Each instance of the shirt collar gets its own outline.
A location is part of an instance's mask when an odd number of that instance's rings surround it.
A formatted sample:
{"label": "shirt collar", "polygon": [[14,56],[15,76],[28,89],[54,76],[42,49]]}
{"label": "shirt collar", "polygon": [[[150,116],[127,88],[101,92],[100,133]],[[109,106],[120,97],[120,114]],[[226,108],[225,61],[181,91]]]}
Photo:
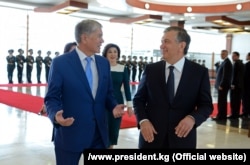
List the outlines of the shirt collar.
{"label": "shirt collar", "polygon": [[[86,57],[88,57],[86,54],[79,49],[78,48],[77,46],[75,49],[81,61],[84,61]],[[89,56],[91,57],[94,62],[95,60],[94,55]]]}
{"label": "shirt collar", "polygon": [[[184,66],[185,58],[186,57],[183,57],[173,65],[177,71],[182,72]],[[166,63],[166,68],[168,68],[171,64],[170,65],[167,61]]]}

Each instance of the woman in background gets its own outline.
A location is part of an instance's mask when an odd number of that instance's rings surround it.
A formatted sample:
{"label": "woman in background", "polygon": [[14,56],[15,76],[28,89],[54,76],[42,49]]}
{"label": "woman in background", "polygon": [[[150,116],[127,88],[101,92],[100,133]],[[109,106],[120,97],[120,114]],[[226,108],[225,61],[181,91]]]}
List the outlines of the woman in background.
{"label": "woman in background", "polygon": [[67,43],[64,48],[64,53],[71,52],[73,50],[74,50],[77,45],[77,43],[75,42],[69,42],[71,43]]}
{"label": "woman in background", "polygon": [[[120,48],[115,44],[111,43],[106,45],[103,51],[102,55],[106,58],[107,58],[110,64],[111,68],[111,74],[113,82],[113,84],[114,94],[117,100],[118,104],[124,104],[124,99],[123,94],[121,90],[122,86],[124,89],[125,96],[127,103],[127,112],[129,116],[133,115],[132,105],[130,88],[129,81],[128,71],[125,65],[118,64],[118,61],[120,57]],[[117,145],[120,127],[122,118],[114,118],[113,114],[111,112],[107,111],[108,124],[109,132],[109,148],[112,149],[114,145]]]}

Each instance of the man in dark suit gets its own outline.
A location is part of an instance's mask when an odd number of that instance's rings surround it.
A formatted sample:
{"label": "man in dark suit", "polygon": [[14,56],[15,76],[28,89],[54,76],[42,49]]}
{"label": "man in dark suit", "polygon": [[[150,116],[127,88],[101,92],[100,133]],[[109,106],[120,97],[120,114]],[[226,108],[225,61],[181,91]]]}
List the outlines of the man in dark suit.
{"label": "man in dark suit", "polygon": [[250,118],[250,52],[249,52],[246,57],[247,62],[245,63],[244,72],[244,86],[242,102],[243,108],[242,107],[242,112],[243,112],[241,116],[244,118]]}
{"label": "man in dark suit", "polygon": [[233,70],[231,87],[230,92],[230,101],[231,115],[227,118],[232,119],[238,119],[240,116],[241,101],[242,99],[243,87],[244,65],[242,61],[241,59],[240,61],[240,56],[239,52],[235,51],[232,54],[233,66]]}
{"label": "man in dark suit", "polygon": [[228,93],[230,89],[231,85],[232,75],[232,67],[233,69],[232,63],[228,57],[228,51],[226,50],[222,50],[221,53],[221,59],[223,60],[220,65],[217,72],[216,77],[215,83],[215,87],[218,91],[218,97],[217,104],[218,108],[218,112],[217,116],[212,120],[223,120],[227,119],[227,113]]}
{"label": "man in dark suit", "polygon": [[[208,69],[185,58],[188,50],[191,39],[186,30],[180,27],[171,26],[165,29],[162,39],[162,43],[160,47],[163,55],[163,60],[147,65],[145,69],[133,100],[134,108],[140,132],[139,139],[139,149],[152,148],[196,148],[197,132],[197,127],[203,123],[209,116],[212,112],[213,108],[208,71]],[[174,66],[174,97],[172,102],[169,96],[171,89],[167,90],[166,83],[168,80],[169,70],[169,66]]]}
{"label": "man in dark suit", "polygon": [[[75,37],[78,45],[73,51],[64,54],[53,59],[49,73],[48,86],[48,90],[45,98],[45,102],[47,113],[54,126],[54,141],[56,160],[57,165],[78,165],[81,156],[85,149],[106,149],[108,146],[108,131],[106,114],[106,110],[113,111],[114,117],[121,117],[124,113],[124,105],[120,104],[118,105],[115,97],[114,99],[112,81],[110,71],[110,66],[108,60],[101,56],[95,54],[100,52],[101,45],[104,41],[103,39],[102,26],[99,22],[92,20],[83,20],[76,25],[75,30]],[[93,83],[89,83],[87,74],[85,71],[90,62],[90,66]],[[86,59],[91,59],[88,63]]]}

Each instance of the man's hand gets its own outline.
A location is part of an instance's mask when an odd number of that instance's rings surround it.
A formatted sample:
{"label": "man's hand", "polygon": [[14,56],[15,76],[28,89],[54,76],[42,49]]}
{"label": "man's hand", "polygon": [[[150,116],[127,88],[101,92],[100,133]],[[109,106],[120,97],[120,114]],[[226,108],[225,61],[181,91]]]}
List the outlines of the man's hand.
{"label": "man's hand", "polygon": [[134,112],[132,108],[132,107],[128,107],[127,110],[128,115],[130,118],[133,114],[134,116]]}
{"label": "man's hand", "polygon": [[61,110],[57,112],[55,116],[55,121],[62,126],[71,126],[73,124],[74,120],[74,118],[73,117],[65,118],[64,118],[62,114],[63,114],[63,110]]}
{"label": "man's hand", "polygon": [[148,120],[143,121],[140,125],[140,127],[141,133],[145,141],[148,141],[146,142],[150,143],[154,141],[154,134],[158,134],[157,133],[151,122]]}
{"label": "man's hand", "polygon": [[125,106],[126,105],[120,104],[116,106],[113,110],[113,114],[115,118],[118,118],[123,116],[125,112],[124,110]]}
{"label": "man's hand", "polygon": [[185,138],[189,133],[192,129],[195,123],[194,119],[190,116],[186,116],[185,118],[181,120],[175,129],[175,133],[178,137],[183,138],[181,137]]}

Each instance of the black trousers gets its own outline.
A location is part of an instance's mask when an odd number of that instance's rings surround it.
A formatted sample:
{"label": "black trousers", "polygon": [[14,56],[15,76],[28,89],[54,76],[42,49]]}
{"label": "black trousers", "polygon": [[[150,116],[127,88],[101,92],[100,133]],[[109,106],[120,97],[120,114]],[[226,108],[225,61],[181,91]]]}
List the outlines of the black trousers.
{"label": "black trousers", "polygon": [[231,115],[234,117],[239,117],[240,113],[241,104],[242,96],[242,89],[238,88],[233,88],[235,89],[231,89],[230,92],[230,101]]}

